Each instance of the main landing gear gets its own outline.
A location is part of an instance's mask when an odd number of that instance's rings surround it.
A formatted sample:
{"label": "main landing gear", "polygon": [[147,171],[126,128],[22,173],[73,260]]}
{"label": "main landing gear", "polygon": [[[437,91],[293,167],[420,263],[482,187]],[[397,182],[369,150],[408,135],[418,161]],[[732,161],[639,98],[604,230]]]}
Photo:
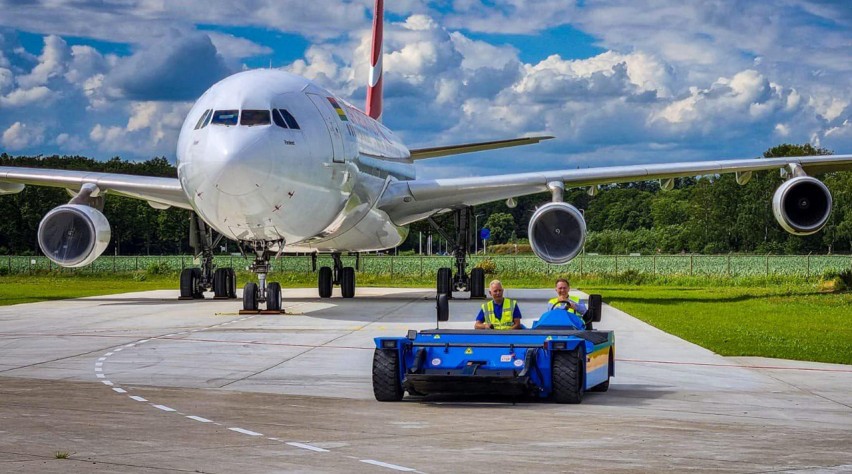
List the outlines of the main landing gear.
{"label": "main landing gear", "polygon": [[194,213],[190,219],[190,245],[194,251],[194,255],[201,260],[200,268],[184,268],[180,275],[180,299],[203,299],[205,291],[213,290],[215,299],[236,299],[236,274],[233,268],[215,268],[213,261],[213,250],[222,239],[221,235],[213,239],[213,231]]}
{"label": "main landing gear", "polygon": [[270,248],[276,245],[283,248],[283,242],[254,241],[247,244],[256,255],[255,261],[250,265],[249,270],[256,274],[258,278],[258,283],[252,282],[245,283],[243,294],[243,311],[252,312],[258,311],[261,303],[265,303],[267,311],[281,312],[281,287],[279,282],[266,282],[266,278],[270,269],[269,260],[271,253]]}
{"label": "main landing gear", "polygon": [[[333,267],[324,266],[319,268],[318,277],[318,292],[320,298],[330,298],[332,295],[333,285],[339,285],[341,289],[342,298],[353,298],[355,293],[356,280],[354,267],[344,267],[341,258],[341,253],[337,252],[331,254],[333,261]],[[312,270],[317,271],[317,253],[312,253]],[[360,265],[360,255],[355,253],[356,259],[356,267]]]}
{"label": "main landing gear", "polygon": [[432,218],[427,219],[431,226],[449,243],[453,246],[453,255],[455,259],[455,275],[450,267],[439,268],[437,275],[437,295],[445,294],[448,298],[452,298],[452,291],[470,291],[472,299],[485,299],[485,277],[484,270],[480,268],[473,268],[468,276],[466,269],[467,264],[466,259],[470,245],[471,231],[475,231],[470,225],[474,213],[473,206],[453,211],[454,217],[455,239],[451,238]]}

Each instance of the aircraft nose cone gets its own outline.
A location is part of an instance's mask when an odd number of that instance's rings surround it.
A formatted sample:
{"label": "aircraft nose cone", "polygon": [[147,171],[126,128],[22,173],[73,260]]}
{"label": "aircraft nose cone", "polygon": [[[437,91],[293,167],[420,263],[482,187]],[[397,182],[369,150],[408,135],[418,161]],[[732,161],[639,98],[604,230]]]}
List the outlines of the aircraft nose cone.
{"label": "aircraft nose cone", "polygon": [[260,191],[269,178],[273,158],[270,153],[271,148],[263,135],[236,136],[232,133],[231,137],[225,136],[217,140],[213,140],[208,145],[204,158],[204,171],[211,183],[218,191],[231,196],[240,196]]}

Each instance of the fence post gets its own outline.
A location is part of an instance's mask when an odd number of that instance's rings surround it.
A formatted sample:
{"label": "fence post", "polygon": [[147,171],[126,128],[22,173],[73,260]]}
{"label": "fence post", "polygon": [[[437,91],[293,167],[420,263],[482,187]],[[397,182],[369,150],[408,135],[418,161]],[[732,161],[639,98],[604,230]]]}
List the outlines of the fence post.
{"label": "fence post", "polygon": [[423,273],[423,256],[421,252],[419,259],[419,277],[421,277],[422,279]]}
{"label": "fence post", "polygon": [[615,255],[615,274],[618,274],[618,255]]}
{"label": "fence post", "polygon": [[656,262],[657,256],[655,253],[653,256],[653,274],[655,277],[657,273],[657,269]]}
{"label": "fence post", "polygon": [[769,254],[767,254],[765,258],[765,277],[768,277],[769,275]]}
{"label": "fence post", "polygon": [[690,254],[690,276],[693,276],[694,258],[694,254]]}
{"label": "fence post", "polygon": [[806,273],[806,278],[809,278],[810,276],[810,258],[811,254],[810,253],[807,255],[806,262],[807,262],[806,267],[807,268]]}
{"label": "fence post", "polygon": [[731,254],[729,253],[727,260],[727,273],[730,278],[731,275],[731,266],[730,268],[731,260]]}
{"label": "fence post", "polygon": [[583,276],[584,272],[584,255],[581,255],[580,258],[580,275]]}
{"label": "fence post", "polygon": [[391,272],[391,278],[393,278],[394,270],[394,263],[395,257],[393,256],[391,256],[391,269],[390,274]]}

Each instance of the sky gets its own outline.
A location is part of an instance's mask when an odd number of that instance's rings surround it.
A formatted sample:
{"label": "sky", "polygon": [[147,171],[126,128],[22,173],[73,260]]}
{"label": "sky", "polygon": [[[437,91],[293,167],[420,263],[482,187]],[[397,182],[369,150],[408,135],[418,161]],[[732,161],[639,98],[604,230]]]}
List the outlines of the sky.
{"label": "sky", "polygon": [[[732,1],[634,0],[387,0],[386,5],[384,75],[385,87],[384,122],[412,148],[548,134],[557,138],[537,145],[418,162],[418,176],[433,178],[647,163],[754,157],[781,143],[809,143],[841,153],[852,153],[852,5],[847,1],[809,0]],[[363,106],[367,81],[373,0],[247,0],[239,2],[211,0],[0,0],[0,151],[15,155],[82,155],[104,160],[116,156],[136,161],[162,155],[174,163],[178,132],[193,101],[218,80],[245,69],[277,67],[306,77],[356,105]]]}

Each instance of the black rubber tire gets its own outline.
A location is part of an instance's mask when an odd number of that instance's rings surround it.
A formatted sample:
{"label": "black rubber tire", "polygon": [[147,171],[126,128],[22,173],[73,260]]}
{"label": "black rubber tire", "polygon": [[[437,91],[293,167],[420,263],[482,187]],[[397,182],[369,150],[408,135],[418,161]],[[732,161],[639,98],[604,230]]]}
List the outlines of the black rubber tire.
{"label": "black rubber tire", "polygon": [[557,403],[579,404],[582,401],[584,389],[583,384],[582,349],[579,347],[572,351],[564,352],[552,352],[552,383],[553,389],[552,394],[553,400]]}
{"label": "black rubber tire", "polygon": [[446,294],[437,294],[436,299],[436,317],[438,322],[445,322],[449,320],[449,306],[448,299]]}
{"label": "black rubber tire", "polygon": [[355,294],[356,280],[355,273],[355,269],[352,267],[343,267],[341,273],[341,280],[340,284],[342,297],[345,298],[353,298]]}
{"label": "black rubber tire", "polygon": [[437,294],[445,294],[450,297],[452,290],[452,270],[447,267],[443,267],[438,269],[437,276]]}
{"label": "black rubber tire", "polygon": [[372,372],[372,379],[374,394],[377,401],[400,401],[403,397],[403,392],[400,379],[398,354],[397,350],[376,349],[374,353]]}
{"label": "black rubber tire", "polygon": [[472,268],[470,275],[470,284],[471,298],[485,298],[485,271],[481,268]]}
{"label": "black rubber tire", "polygon": [[237,297],[236,289],[237,285],[236,278],[236,271],[232,268],[226,268],[228,276],[228,293],[227,295],[229,299],[236,299]]}
{"label": "black rubber tire", "polygon": [[192,298],[193,296],[194,289],[193,272],[194,268],[186,268],[181,271],[180,276],[180,281],[179,285],[180,289],[180,298]]}
{"label": "black rubber tire", "polygon": [[280,311],[281,307],[281,288],[280,283],[276,282],[271,282],[267,284],[267,294],[266,309],[270,311]]}
{"label": "black rubber tire", "polygon": [[330,267],[321,267],[318,272],[318,290],[320,298],[330,298],[332,294],[333,282],[333,275],[332,271]]}
{"label": "black rubber tire", "polygon": [[243,309],[249,311],[258,311],[258,285],[253,282],[249,282],[244,286],[243,297]]}
{"label": "black rubber tire", "polygon": [[200,286],[200,282],[202,273],[200,268],[192,268],[193,287],[195,291],[192,296],[195,299],[204,299],[204,289]]}
{"label": "black rubber tire", "polygon": [[226,298],[228,295],[228,274],[227,269],[220,268],[215,270],[214,275],[213,287],[214,291],[214,296],[217,298]]}

